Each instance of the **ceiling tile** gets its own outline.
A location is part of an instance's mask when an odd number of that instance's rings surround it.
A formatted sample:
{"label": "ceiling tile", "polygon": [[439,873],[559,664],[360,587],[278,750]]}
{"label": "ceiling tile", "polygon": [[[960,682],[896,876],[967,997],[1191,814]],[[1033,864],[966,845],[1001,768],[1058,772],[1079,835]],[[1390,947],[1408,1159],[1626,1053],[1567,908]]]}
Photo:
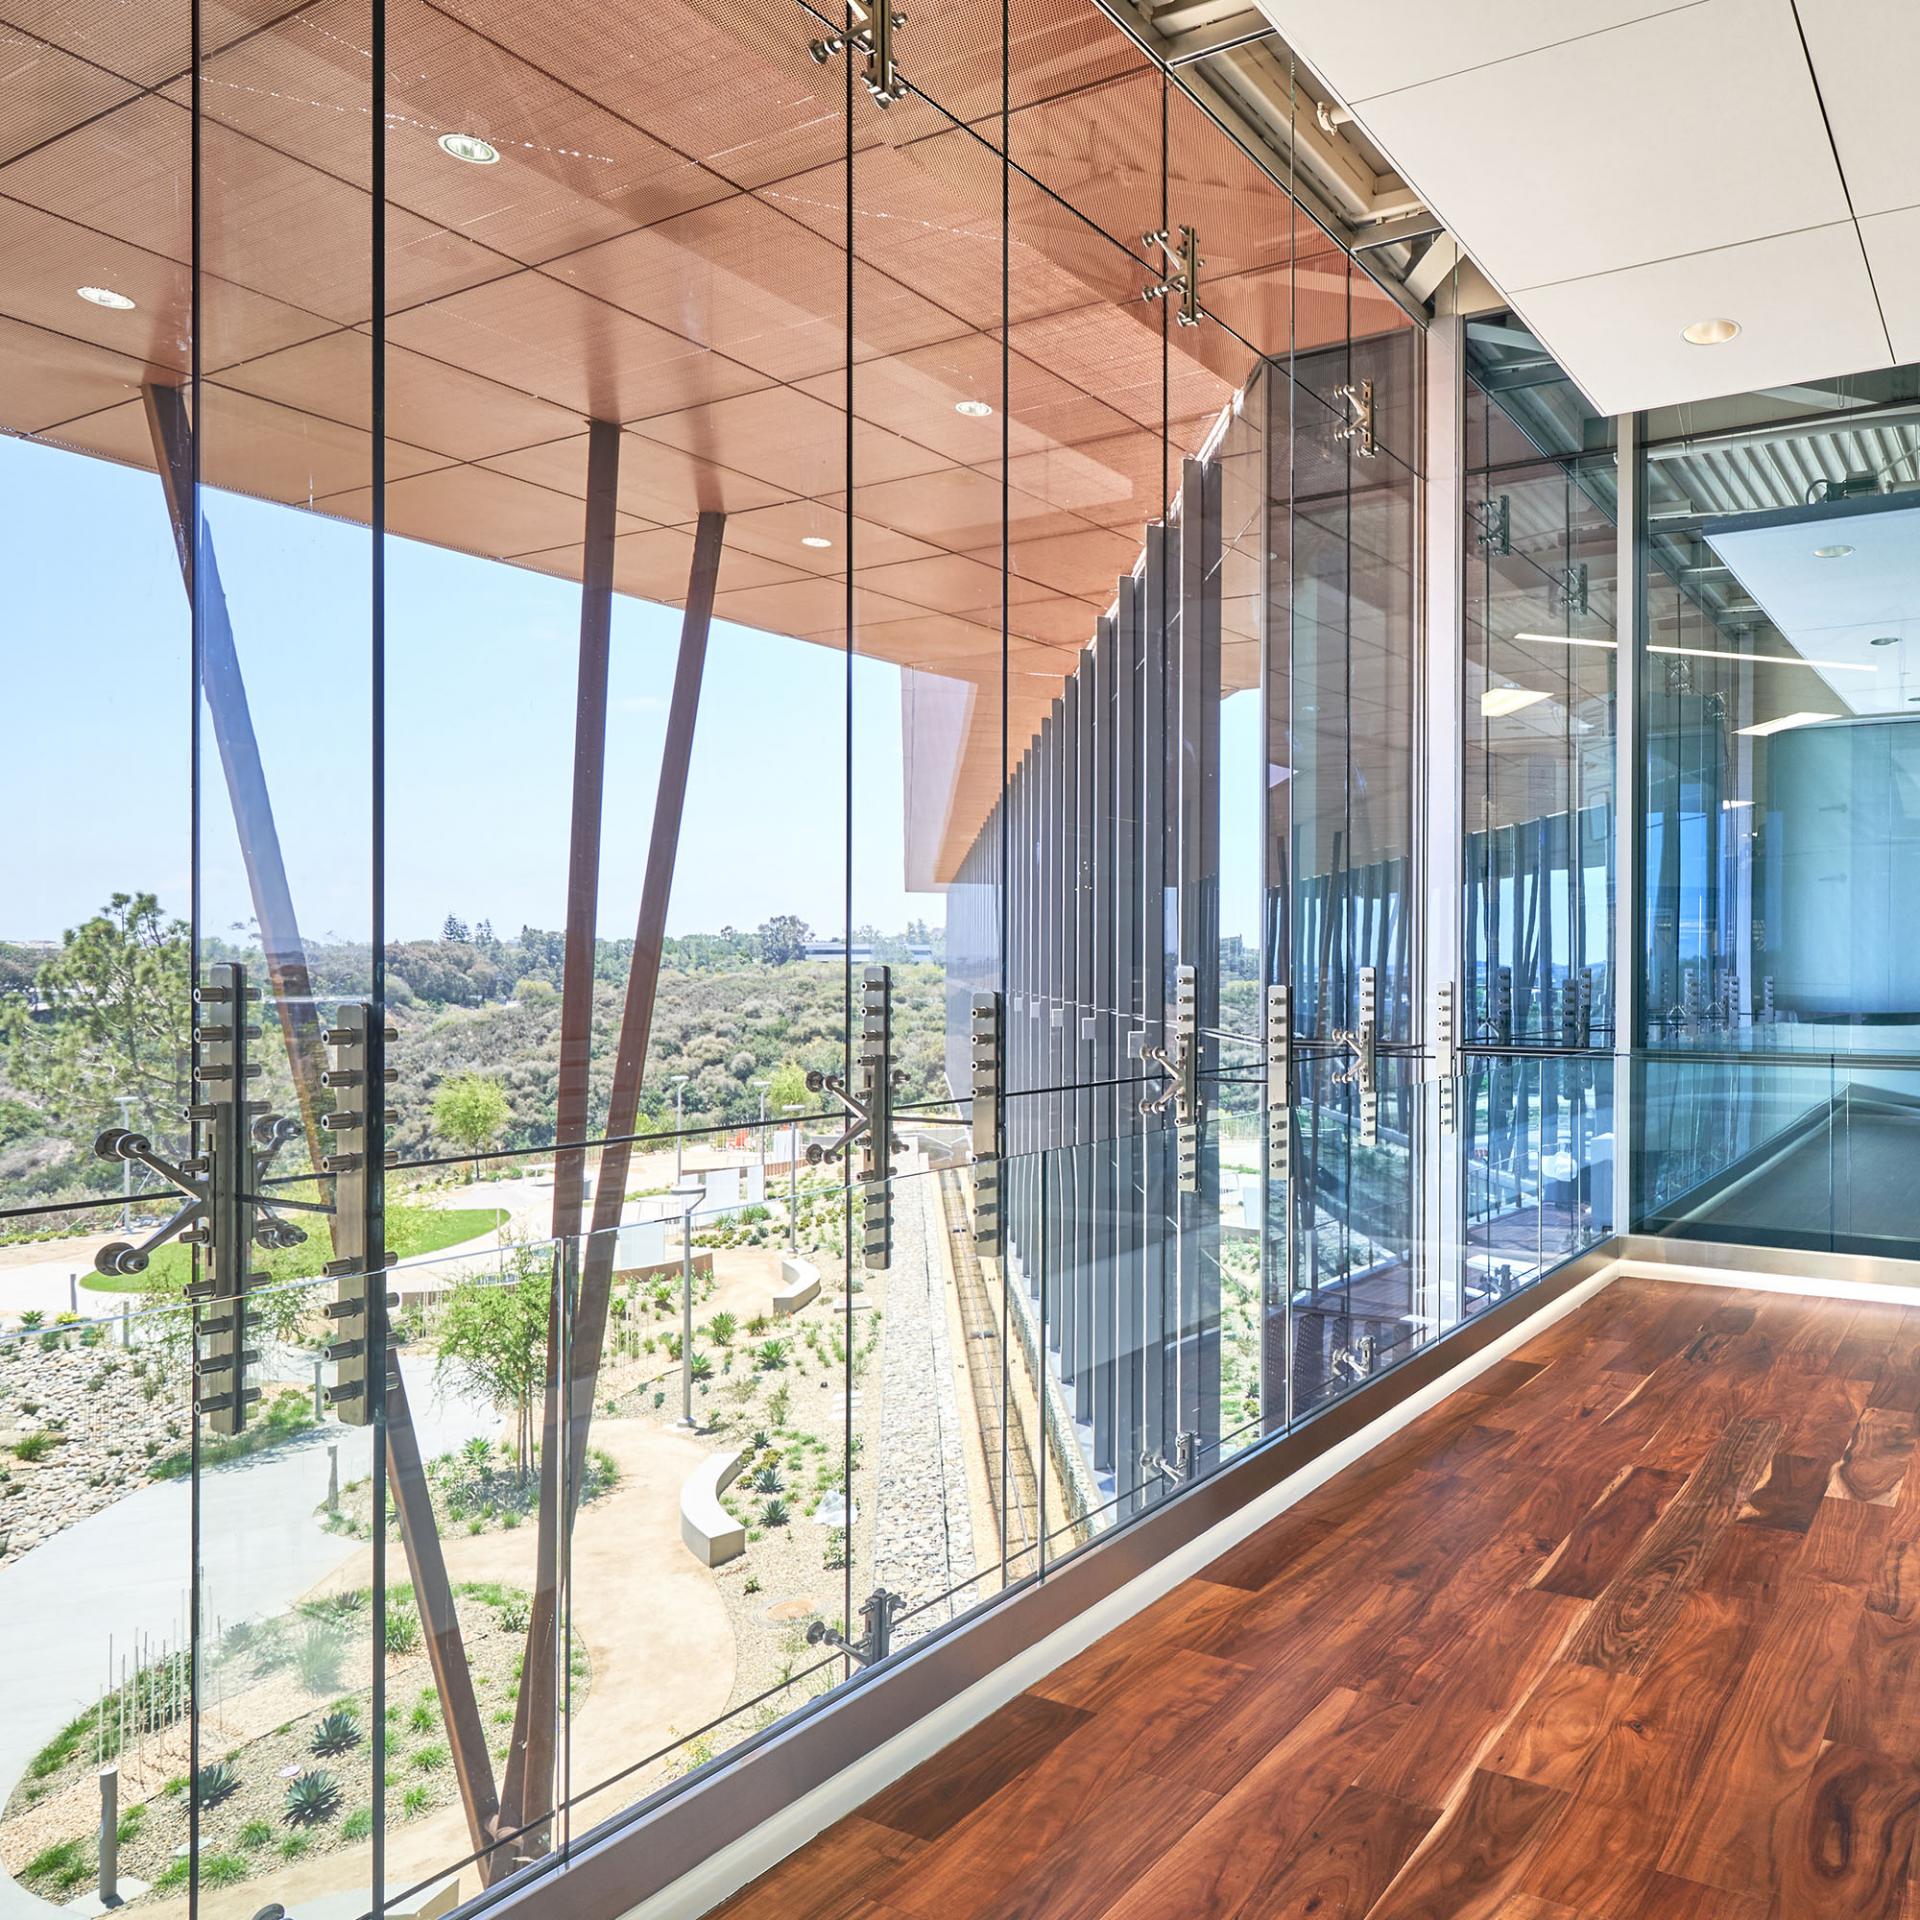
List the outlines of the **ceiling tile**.
{"label": "ceiling tile", "polygon": [[844,368],[850,351],[857,362],[951,338],[964,327],[946,311],[865,264],[855,264],[850,327],[846,252],[752,196],[741,195],[577,252],[548,268],[555,276],[778,380],[800,380]]}
{"label": "ceiling tile", "polygon": [[1920,362],[1920,206],[1861,219],[1859,228],[1892,344],[1893,358],[1898,365]]}
{"label": "ceiling tile", "polygon": [[1329,6],[1325,0],[1258,0],[1262,10],[1299,54],[1349,101],[1412,86],[1677,9],[1676,0],[1533,0],[1459,0],[1437,7],[1429,0],[1372,0],[1366,8]]}
{"label": "ceiling tile", "polygon": [[[388,484],[386,491],[386,518],[389,533],[489,558],[510,558],[570,544],[582,529],[582,502],[483,467],[456,465]],[[353,519],[365,519],[370,508],[366,492],[339,495],[325,502],[327,509]],[[622,514],[616,517],[616,531],[643,531],[640,523]]]}
{"label": "ceiling tile", "polygon": [[1865,216],[1920,204],[1920,114],[1915,113],[1914,80],[1920,69],[1920,9],[1910,0],[1798,0],[1798,12],[1856,216]]}
{"label": "ceiling tile", "polygon": [[[616,499],[620,509],[665,527],[691,523],[701,511],[716,510],[735,514],[782,500],[784,491],[724,467],[630,433],[622,437]],[[488,466],[585,499],[588,437],[582,434],[523,448],[486,461]]]}
{"label": "ceiling tile", "polygon": [[0,20],[0,152],[0,164],[125,101],[133,90],[129,82],[76,58],[32,34]]}
{"label": "ceiling tile", "polygon": [[765,385],[764,377],[536,271],[523,272],[388,318],[388,339],[588,417],[627,420],[652,412],[698,404]]}
{"label": "ceiling tile", "polygon": [[[643,437],[699,454],[801,496],[816,497],[843,492],[847,483],[846,417],[837,407],[790,388],[775,387],[645,419],[635,428]],[[855,423],[854,468],[863,484],[933,471],[944,464],[940,456],[865,423]]]}
{"label": "ceiling tile", "polygon": [[[1407,180],[1426,198],[1496,284],[1513,296],[1534,287],[1837,221],[1849,216],[1845,195],[1788,0],[1700,0],[1700,4],[1367,102],[1359,117]],[[1604,121],[1612,137],[1598,139],[1595,119],[1573,102],[1630,102],[1630,111]]]}
{"label": "ceiling tile", "polygon": [[[0,199],[0,313],[186,376],[193,314],[188,266],[153,251],[93,231],[16,202]],[[208,337],[203,341],[209,369],[328,331],[321,318],[210,277],[202,286]],[[136,301],[133,311],[113,311],[77,298],[75,289],[83,285],[110,288]]]}
{"label": "ceiling tile", "polygon": [[[1842,375],[1892,363],[1857,233],[1851,221],[1535,290],[1517,301],[1521,314],[1575,374],[1601,412],[1614,413],[1747,392],[1779,384]],[[1743,333],[1725,346],[1702,348],[1685,343],[1680,330],[1705,315],[1740,319]]]}
{"label": "ceiling tile", "polygon": [[177,373],[132,356],[10,320],[0,319],[0,424],[31,435],[138,397],[144,383],[178,384]]}
{"label": "ceiling tile", "polygon": [[[474,460],[566,435],[580,425],[579,416],[458,368],[409,352],[388,341],[385,356],[385,420],[390,435],[455,460]],[[372,339],[366,332],[342,330],[274,354],[247,361],[221,374],[222,385],[276,400],[364,428],[371,424]]]}

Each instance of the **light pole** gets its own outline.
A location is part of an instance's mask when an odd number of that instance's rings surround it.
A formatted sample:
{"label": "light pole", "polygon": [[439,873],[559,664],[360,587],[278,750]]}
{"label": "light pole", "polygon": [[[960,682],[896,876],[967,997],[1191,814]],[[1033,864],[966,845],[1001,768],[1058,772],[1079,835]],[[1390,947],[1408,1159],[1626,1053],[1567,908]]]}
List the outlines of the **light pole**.
{"label": "light pole", "polygon": [[791,1104],[783,1108],[789,1119],[789,1251],[797,1256],[797,1172],[798,1160],[797,1137],[797,1120],[799,1115],[809,1110],[804,1104]]}
{"label": "light pole", "polygon": [[682,1391],[682,1414],[677,1426],[690,1431],[698,1429],[692,1410],[693,1388],[693,1283],[691,1234],[693,1213],[705,1193],[701,1182],[676,1181],[672,1195],[682,1203],[683,1252],[682,1265],[683,1290],[681,1351]]}
{"label": "light pole", "polygon": [[[123,1172],[123,1192],[120,1227],[123,1233],[130,1232],[131,1168],[133,1163],[129,1157],[122,1160]],[[114,1102],[120,1110],[123,1129],[132,1131],[132,1119],[131,1110],[136,1103],[132,1096],[114,1096]]]}
{"label": "light pole", "polygon": [[688,1076],[674,1076],[674,1097],[676,1117],[675,1160],[675,1191],[677,1194],[684,1179],[683,1150],[683,1098]]}

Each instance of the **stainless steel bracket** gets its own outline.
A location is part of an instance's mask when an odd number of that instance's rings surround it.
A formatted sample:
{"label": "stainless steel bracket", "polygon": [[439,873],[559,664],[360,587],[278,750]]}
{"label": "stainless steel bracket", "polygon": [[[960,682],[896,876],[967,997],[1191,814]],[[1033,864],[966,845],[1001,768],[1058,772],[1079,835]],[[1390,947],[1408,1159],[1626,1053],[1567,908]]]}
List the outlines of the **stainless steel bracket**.
{"label": "stainless steel bracket", "polygon": [[813,1621],[807,1631],[808,1644],[831,1646],[845,1653],[859,1665],[868,1665],[886,1658],[890,1651],[894,1623],[908,1604],[906,1595],[881,1587],[875,1589],[858,1610],[866,1628],[858,1639],[851,1639],[838,1629],[821,1620]]}
{"label": "stainless steel bracket", "polygon": [[891,1064],[891,968],[880,966],[867,968],[863,979],[861,1034],[855,1068],[857,1091],[850,1091],[841,1077],[814,1071],[806,1076],[809,1091],[827,1093],[837,1101],[850,1122],[832,1143],[810,1143],[805,1156],[810,1164],[834,1163],[858,1143],[863,1148],[859,1176],[862,1194],[864,1264],[869,1270],[882,1271],[890,1264],[893,1237],[891,1159],[903,1147],[893,1130],[893,1092],[905,1076]]}
{"label": "stainless steel bracket", "polygon": [[1206,263],[1198,253],[1197,231],[1191,226],[1178,227],[1179,241],[1177,247],[1167,231],[1152,231],[1141,234],[1142,245],[1150,250],[1157,248],[1165,258],[1168,270],[1164,278],[1148,287],[1141,295],[1146,303],[1167,299],[1176,300],[1175,322],[1182,327],[1198,327],[1203,317],[1199,293],[1199,274]]}
{"label": "stainless steel bracket", "polygon": [[1345,1048],[1351,1057],[1348,1065],[1333,1074],[1334,1084],[1350,1084],[1356,1087],[1359,1112],[1359,1144],[1366,1147],[1378,1144],[1377,1039],[1377,970],[1368,966],[1358,971],[1356,1025],[1351,1029],[1335,1029],[1331,1036],[1335,1043]]}
{"label": "stainless steel bracket", "polygon": [[847,0],[847,28],[810,41],[808,50],[815,63],[823,65],[849,48],[863,56],[862,81],[878,107],[884,109],[905,98],[912,89],[896,70],[893,35],[907,24],[907,16],[885,4],[873,8],[857,0]]}
{"label": "stainless steel bracket", "polygon": [[1346,383],[1334,389],[1334,397],[1343,404],[1343,419],[1335,429],[1334,438],[1337,443],[1352,443],[1356,457],[1371,458],[1378,452],[1374,428],[1374,390],[1372,379],[1363,379],[1355,383]]}

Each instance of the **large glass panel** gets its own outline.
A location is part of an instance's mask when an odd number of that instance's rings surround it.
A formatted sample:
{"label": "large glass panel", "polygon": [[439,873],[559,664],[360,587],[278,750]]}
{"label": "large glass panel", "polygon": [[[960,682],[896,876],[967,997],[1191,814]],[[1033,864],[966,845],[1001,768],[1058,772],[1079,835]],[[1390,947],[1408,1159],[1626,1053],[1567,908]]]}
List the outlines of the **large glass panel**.
{"label": "large glass panel", "polygon": [[1907,1061],[1920,1034],[1920,989],[1905,921],[1920,852],[1908,654],[1920,634],[1920,568],[1907,483],[1918,443],[1896,377],[1894,399],[1870,389],[1846,412],[1813,413],[1787,396],[1754,395],[1685,421],[1659,421],[1646,448],[1643,1044],[1656,1053],[1637,1101],[1636,1203],[1644,1225],[1683,1236],[1862,1251],[1888,1246],[1914,1226],[1903,1183],[1873,1174],[1900,1162],[1913,1129]]}
{"label": "large glass panel", "polygon": [[[6,558],[0,800],[12,825],[0,871],[0,1611],[15,1651],[0,1700],[0,1892],[21,1911],[186,1892],[193,1732],[193,1388],[185,1250],[107,1276],[94,1266],[103,1247],[143,1245],[178,1208],[171,1180],[143,1160],[96,1150],[109,1129],[137,1134],[169,1165],[188,1157],[193,962],[191,541],[181,544],[192,481],[162,486],[153,422],[179,416],[195,348],[190,121],[160,92],[190,66],[194,22],[186,0],[164,1],[120,18],[89,6],[12,8],[0,30],[0,503]],[[103,1794],[116,1794],[121,1846],[100,1847]],[[260,300],[256,337],[302,323]]]}

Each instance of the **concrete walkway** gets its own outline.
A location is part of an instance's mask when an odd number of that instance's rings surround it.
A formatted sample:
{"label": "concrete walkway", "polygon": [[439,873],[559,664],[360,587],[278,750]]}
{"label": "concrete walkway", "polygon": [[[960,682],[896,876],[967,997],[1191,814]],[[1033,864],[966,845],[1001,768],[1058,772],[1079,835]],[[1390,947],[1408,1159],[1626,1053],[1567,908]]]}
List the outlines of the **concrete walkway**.
{"label": "concrete walkway", "polygon": [[[186,1479],[143,1486],[118,1503],[71,1526],[0,1571],[0,1620],[12,1626],[32,1657],[12,1661],[0,1699],[0,1802],[11,1794],[31,1758],[50,1737],[106,1690],[108,1649],[129,1650],[140,1635],[178,1645],[189,1604],[190,1484]],[[328,1490],[330,1446],[339,1446],[342,1482],[370,1472],[371,1430],[326,1427],[265,1454],[215,1469],[206,1478],[201,1544],[207,1618],[223,1624],[281,1613],[363,1549],[358,1542],[324,1531],[313,1515]],[[492,1409],[456,1399],[436,1400],[430,1360],[408,1356],[401,1361],[427,1458],[498,1429]],[[0,1874],[0,1915],[44,1916],[53,1909]]]}

